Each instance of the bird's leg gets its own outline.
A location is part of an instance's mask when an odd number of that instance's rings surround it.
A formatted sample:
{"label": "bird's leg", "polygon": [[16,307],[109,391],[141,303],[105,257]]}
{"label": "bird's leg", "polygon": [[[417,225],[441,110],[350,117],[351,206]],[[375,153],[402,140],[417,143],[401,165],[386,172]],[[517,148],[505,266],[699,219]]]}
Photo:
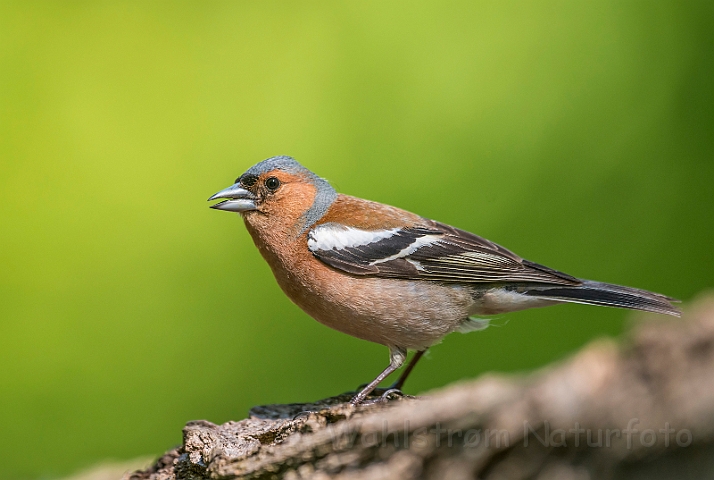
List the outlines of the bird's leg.
{"label": "bird's leg", "polygon": [[423,350],[417,351],[409,363],[396,382],[389,387],[389,391],[395,389],[401,391],[404,384],[414,367],[427,350],[425,349]]}
{"label": "bird's leg", "polygon": [[378,384],[402,365],[406,359],[406,350],[398,347],[390,347],[390,362],[389,366],[355,396],[350,402],[351,404],[356,406],[363,402],[368,395],[376,388]]}

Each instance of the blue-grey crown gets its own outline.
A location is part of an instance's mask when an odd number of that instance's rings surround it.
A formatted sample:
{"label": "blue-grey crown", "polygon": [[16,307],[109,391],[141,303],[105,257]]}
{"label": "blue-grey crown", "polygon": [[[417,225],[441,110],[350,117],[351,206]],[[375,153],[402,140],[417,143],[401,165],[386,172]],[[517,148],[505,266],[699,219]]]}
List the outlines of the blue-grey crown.
{"label": "blue-grey crown", "polygon": [[245,174],[258,176],[273,170],[278,169],[293,174],[302,174],[311,177],[316,177],[316,175],[300,164],[293,158],[289,156],[275,156],[262,161],[253,166],[246,171]]}

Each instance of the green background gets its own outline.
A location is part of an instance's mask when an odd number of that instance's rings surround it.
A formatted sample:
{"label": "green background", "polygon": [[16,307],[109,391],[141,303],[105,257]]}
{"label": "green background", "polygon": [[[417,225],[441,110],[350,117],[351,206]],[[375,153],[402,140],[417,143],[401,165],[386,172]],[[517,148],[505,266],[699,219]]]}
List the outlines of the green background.
{"label": "green background", "polygon": [[[313,400],[345,391],[371,379],[387,364],[387,348],[353,339],[319,325],[293,306],[278,288],[237,216],[209,210],[206,199],[260,159],[289,153],[343,192],[396,205],[483,235],[528,258],[575,275],[663,292],[687,300],[713,285],[714,205],[714,8],[710,1],[610,2],[369,1],[365,2],[0,2],[0,442],[2,478],[56,477],[99,461],[159,453],[180,442],[182,425],[193,418],[221,422],[244,417],[250,405]],[[422,391],[490,371],[524,371],[565,356],[596,336],[619,334],[626,325],[627,311],[570,305],[500,316],[486,332],[450,336],[434,348],[407,385],[407,392]]]}

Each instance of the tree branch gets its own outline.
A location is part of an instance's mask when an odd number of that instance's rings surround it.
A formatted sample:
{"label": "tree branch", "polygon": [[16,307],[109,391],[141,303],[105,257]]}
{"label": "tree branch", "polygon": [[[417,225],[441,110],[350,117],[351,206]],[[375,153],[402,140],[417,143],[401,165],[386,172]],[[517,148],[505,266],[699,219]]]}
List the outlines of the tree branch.
{"label": "tree branch", "polygon": [[437,391],[417,399],[403,398],[384,404],[354,408],[349,405],[350,393],[309,404],[270,405],[252,408],[249,419],[217,425],[204,421],[190,422],[184,429],[183,445],[165,454],[150,468],[127,476],[133,480],[228,478],[265,478],[414,479],[418,478],[557,479],[611,478],[616,479],[709,478],[714,468],[714,297],[698,301],[680,321],[644,315],[621,345],[607,339],[591,343],[571,359],[525,376],[486,376]]}

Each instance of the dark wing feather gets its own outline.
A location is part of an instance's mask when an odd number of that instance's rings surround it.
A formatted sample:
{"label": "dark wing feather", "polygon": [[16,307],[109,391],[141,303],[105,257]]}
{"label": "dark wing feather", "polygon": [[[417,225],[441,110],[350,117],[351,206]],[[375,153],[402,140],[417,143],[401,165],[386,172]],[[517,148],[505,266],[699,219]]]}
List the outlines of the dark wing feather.
{"label": "dark wing feather", "polygon": [[443,282],[482,283],[516,282],[567,285],[579,285],[581,281],[571,276],[523,259],[512,252],[488,240],[471,233],[437,222],[428,222],[423,226],[402,228],[390,236],[362,245],[328,249],[310,248],[315,257],[328,265],[351,274],[404,279],[423,279]]}

